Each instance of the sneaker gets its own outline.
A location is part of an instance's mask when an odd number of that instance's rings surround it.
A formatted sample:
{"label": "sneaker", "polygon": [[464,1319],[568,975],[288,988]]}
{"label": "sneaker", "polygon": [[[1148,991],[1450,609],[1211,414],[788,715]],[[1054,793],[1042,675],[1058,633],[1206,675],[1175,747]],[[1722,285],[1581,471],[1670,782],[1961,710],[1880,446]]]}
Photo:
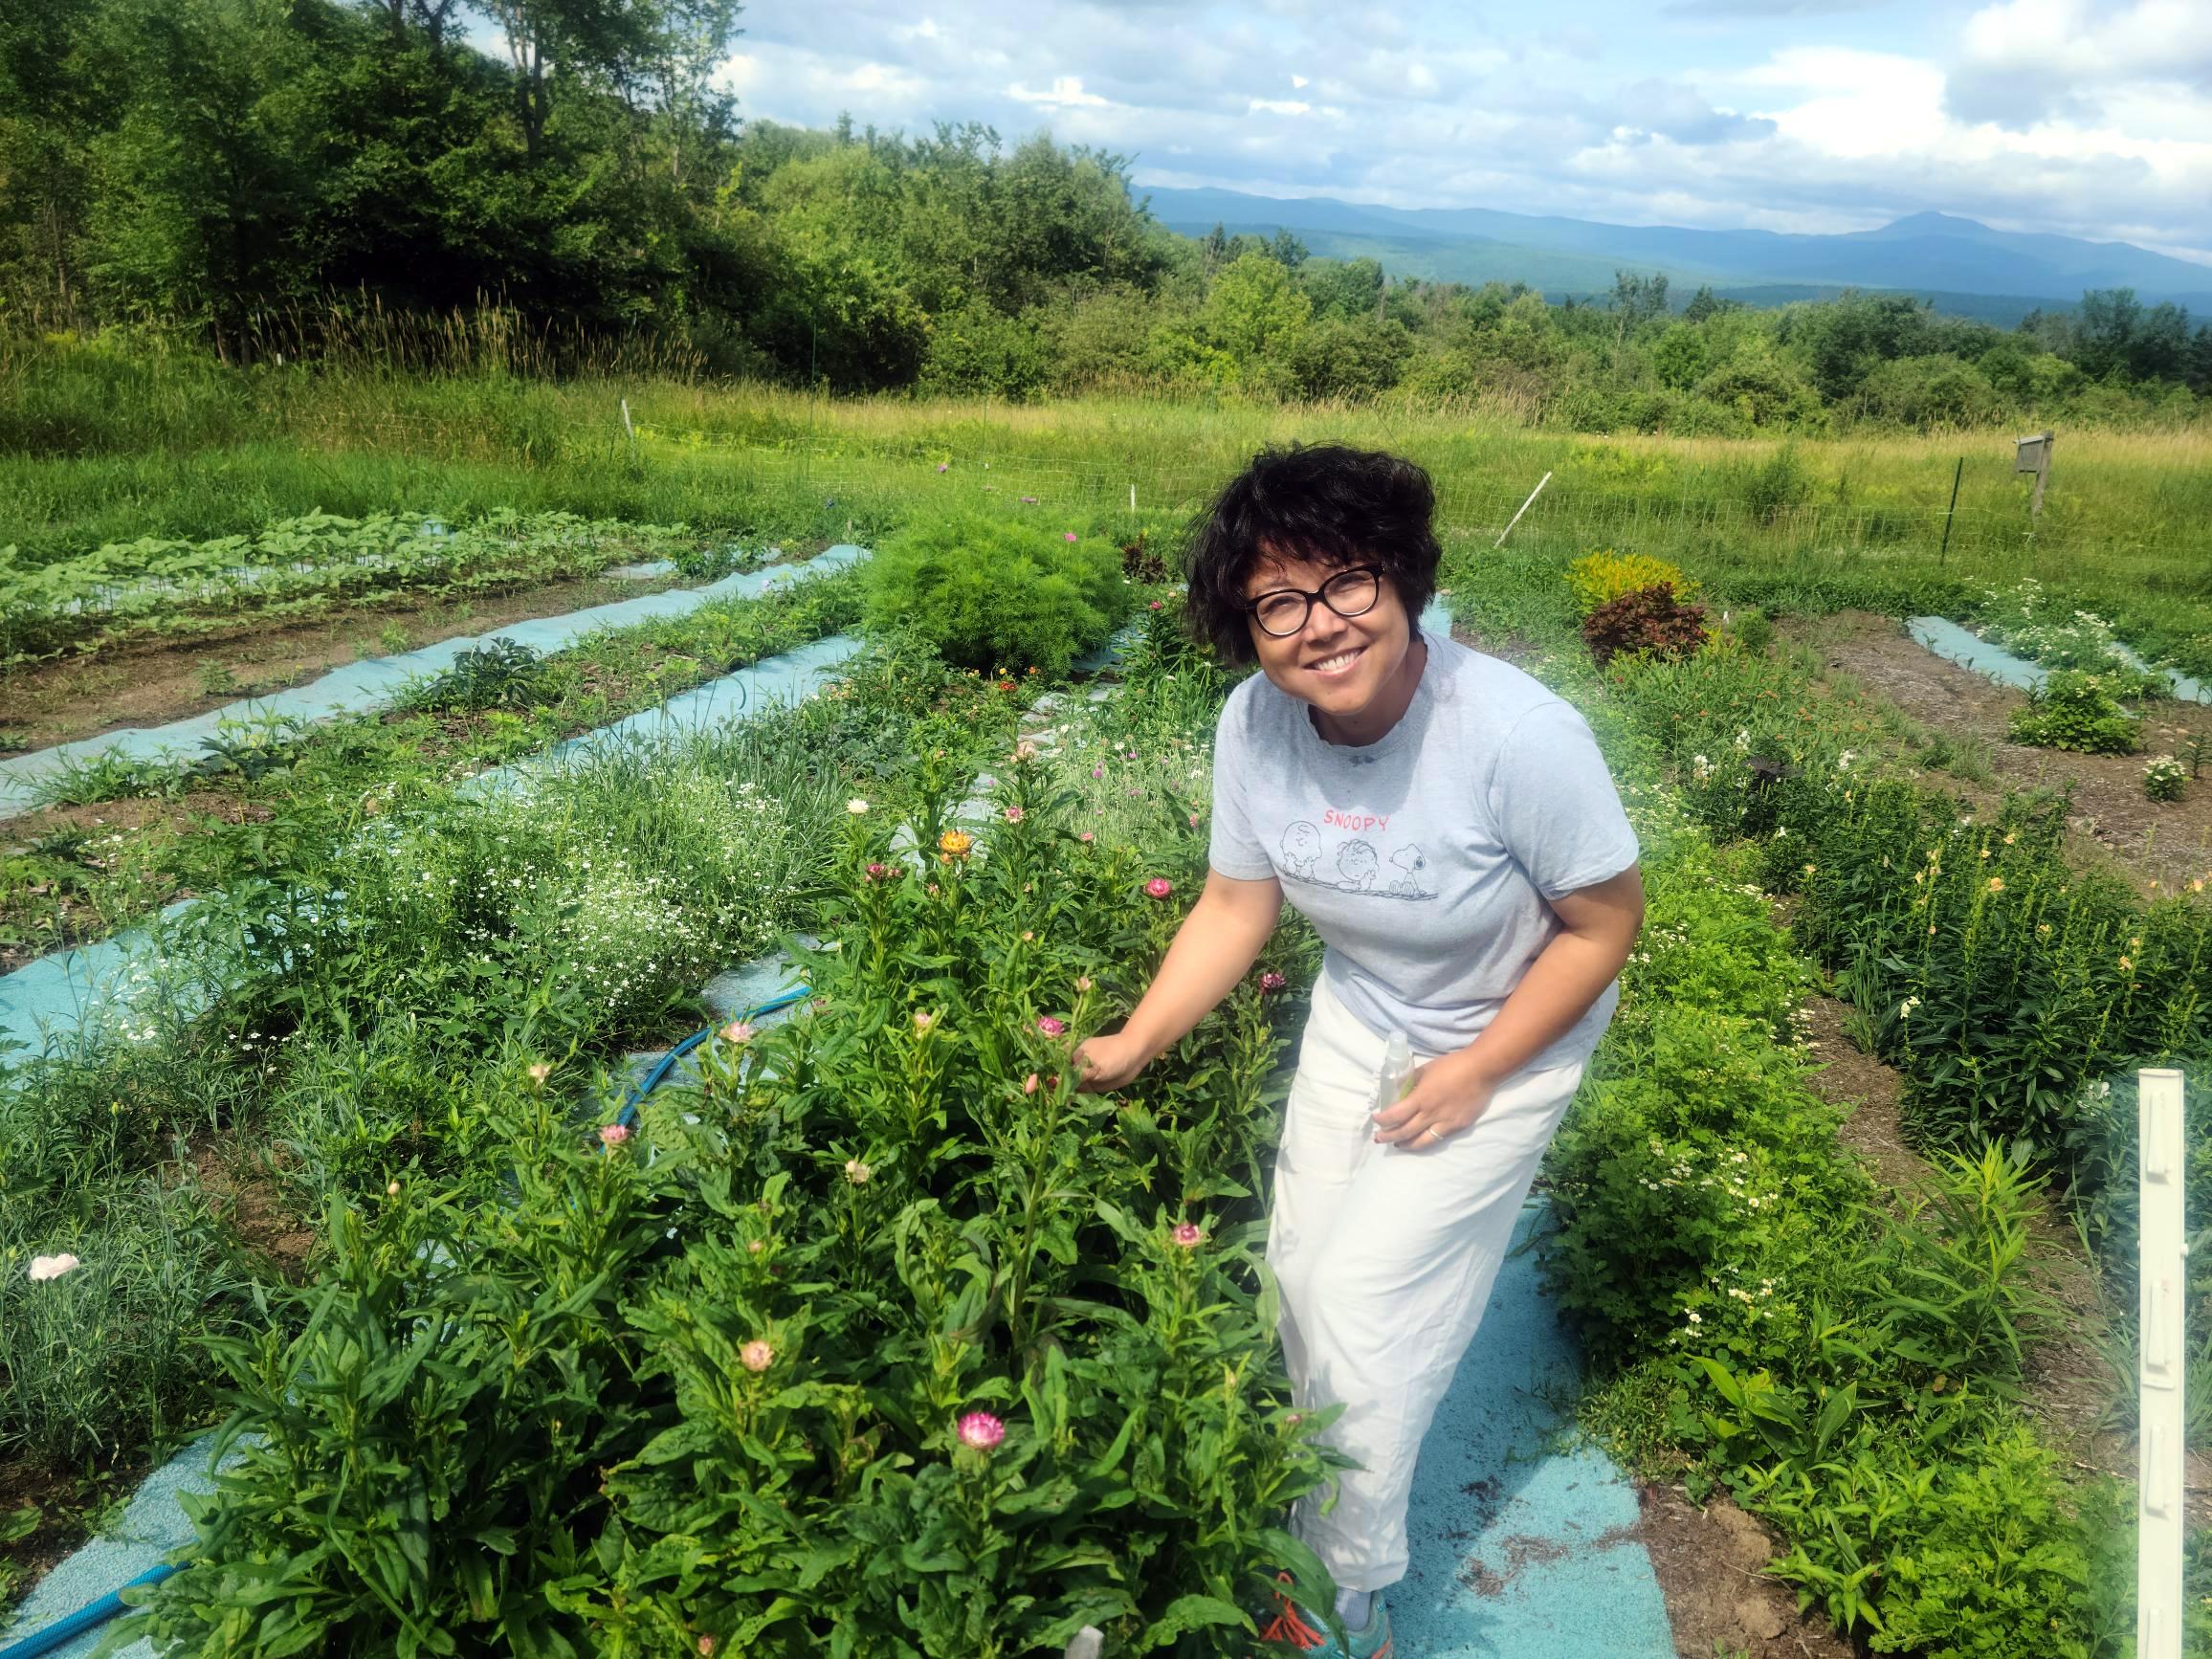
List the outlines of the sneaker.
{"label": "sneaker", "polygon": [[[1312,1615],[1298,1605],[1285,1589],[1276,1590],[1277,1612],[1260,1630],[1261,1640],[1279,1648],[1313,1655],[1317,1659],[1391,1659],[1393,1646],[1389,1617],[1382,1596],[1378,1592],[1372,1600],[1366,1626],[1346,1631],[1348,1646],[1338,1644]],[[1292,1582],[1289,1574],[1279,1575],[1278,1583],[1288,1586]]]}

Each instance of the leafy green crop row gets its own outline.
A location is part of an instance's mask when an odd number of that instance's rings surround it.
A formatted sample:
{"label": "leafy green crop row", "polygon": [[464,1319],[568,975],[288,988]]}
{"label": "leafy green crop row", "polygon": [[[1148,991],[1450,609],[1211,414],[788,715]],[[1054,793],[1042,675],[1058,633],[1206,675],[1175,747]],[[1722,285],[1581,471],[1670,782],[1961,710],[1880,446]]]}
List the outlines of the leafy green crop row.
{"label": "leafy green crop row", "polygon": [[50,563],[25,562],[14,546],[0,547],[0,667],[67,652],[85,653],[132,635],[194,633],[232,625],[244,617],[304,617],[387,595],[478,593],[588,575],[629,560],[696,557],[703,539],[685,527],[595,520],[565,513],[492,513],[454,528],[419,514],[381,513],[355,520],[319,512],[273,524],[258,533],[194,542],[148,538]]}

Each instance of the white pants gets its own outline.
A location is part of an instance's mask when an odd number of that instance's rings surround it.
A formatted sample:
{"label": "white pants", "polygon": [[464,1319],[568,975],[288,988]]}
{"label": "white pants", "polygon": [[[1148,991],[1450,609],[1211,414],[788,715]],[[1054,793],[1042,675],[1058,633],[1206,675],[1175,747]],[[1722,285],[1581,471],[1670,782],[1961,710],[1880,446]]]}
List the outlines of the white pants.
{"label": "white pants", "polygon": [[1293,1524],[1344,1589],[1378,1591],[1407,1571],[1406,1509],[1419,1446],[1480,1320],[1539,1161],[1583,1073],[1580,1063],[1518,1073],[1504,1084],[1473,1126],[1422,1151],[1375,1144],[1369,1120],[1385,1044],[1351,1015],[1324,980],[1316,984],[1278,1153],[1268,1256],[1283,1293],[1282,1340],[1298,1405],[1346,1405],[1327,1438],[1363,1467],[1342,1472],[1336,1505],[1323,1515],[1319,1496],[1300,1501]]}

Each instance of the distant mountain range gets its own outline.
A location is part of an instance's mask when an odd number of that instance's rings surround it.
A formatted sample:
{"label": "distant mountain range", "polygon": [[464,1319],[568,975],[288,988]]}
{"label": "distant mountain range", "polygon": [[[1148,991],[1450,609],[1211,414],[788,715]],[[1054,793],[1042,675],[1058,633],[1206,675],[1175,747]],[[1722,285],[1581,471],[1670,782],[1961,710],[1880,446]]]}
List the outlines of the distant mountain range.
{"label": "distant mountain range", "polygon": [[1939,309],[2009,325],[2032,308],[2074,305],[2087,288],[2132,287],[2146,304],[2170,299],[2212,316],[2212,268],[2125,244],[1997,231],[1970,219],[1932,212],[1913,215],[1875,230],[1828,235],[1626,226],[1476,209],[1404,210],[1322,197],[1272,198],[1216,188],[1139,188],[1159,221],[1185,234],[1202,235],[1218,223],[1233,233],[1290,230],[1316,254],[1336,258],[1373,256],[1393,274],[1464,282],[1522,281],[1557,299],[1610,294],[1616,270],[1665,273],[1678,306],[1700,285],[1757,305],[1832,296],[1847,287],[1901,291],[1934,300]]}

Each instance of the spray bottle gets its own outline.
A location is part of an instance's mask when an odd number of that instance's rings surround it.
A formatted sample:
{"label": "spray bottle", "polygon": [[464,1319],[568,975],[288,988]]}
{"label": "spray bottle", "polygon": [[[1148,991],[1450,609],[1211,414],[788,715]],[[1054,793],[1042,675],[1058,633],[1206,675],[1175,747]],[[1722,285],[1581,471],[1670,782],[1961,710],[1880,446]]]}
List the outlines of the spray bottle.
{"label": "spray bottle", "polygon": [[[1402,1029],[1395,1029],[1388,1036],[1378,1078],[1374,1110],[1379,1113],[1397,1103],[1407,1090],[1415,1068],[1409,1034]],[[1375,1126],[1371,1122],[1363,1128],[1363,1139],[1372,1139]]]}

